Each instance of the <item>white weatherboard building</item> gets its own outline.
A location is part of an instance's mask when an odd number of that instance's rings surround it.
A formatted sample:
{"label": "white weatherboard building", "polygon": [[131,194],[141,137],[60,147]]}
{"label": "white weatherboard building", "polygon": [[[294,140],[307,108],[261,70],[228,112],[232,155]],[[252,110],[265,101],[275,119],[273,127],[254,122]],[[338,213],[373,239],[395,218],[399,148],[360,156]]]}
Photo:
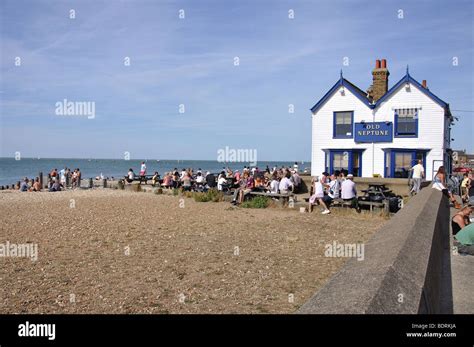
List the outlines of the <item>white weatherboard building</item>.
{"label": "white weatherboard building", "polygon": [[427,87],[425,81],[421,84],[410,76],[408,69],[404,77],[388,90],[388,72],[386,60],[376,60],[376,66],[372,73],[373,83],[365,93],[342,76],[334,85],[312,108],[312,154],[311,175],[320,175],[323,171],[331,172],[344,169],[358,177],[372,177],[376,175],[388,178],[407,178],[411,167],[420,159],[423,160],[427,180],[431,180],[439,167],[444,165],[449,173],[451,166],[450,131],[453,120],[448,104],[433,94]]}

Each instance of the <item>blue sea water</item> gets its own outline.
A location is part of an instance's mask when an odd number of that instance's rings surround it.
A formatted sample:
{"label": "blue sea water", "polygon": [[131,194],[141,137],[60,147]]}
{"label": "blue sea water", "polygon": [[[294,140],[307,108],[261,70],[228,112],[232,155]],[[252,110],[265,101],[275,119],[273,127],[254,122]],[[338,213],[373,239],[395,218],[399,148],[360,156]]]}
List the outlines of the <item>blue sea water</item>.
{"label": "blue sea water", "polygon": [[[9,185],[15,183],[25,177],[32,178],[37,177],[39,172],[43,172],[44,178],[54,168],[60,170],[65,167],[73,169],[80,168],[83,178],[94,178],[98,176],[102,173],[105,177],[122,177],[127,174],[130,167],[138,174],[141,162],[145,160],[147,167],[147,173],[151,174],[157,171],[162,174],[175,168],[177,168],[180,172],[182,168],[192,168],[196,170],[200,168],[204,171],[209,171],[215,173],[221,171],[224,166],[229,167],[233,170],[237,169],[241,169],[245,166],[249,167],[251,163],[240,162],[224,163],[216,161],[192,160],[147,160],[93,159],[79,159],[21,158],[21,160],[15,160],[15,158],[0,158],[0,185]],[[275,166],[293,166],[294,162],[259,161],[257,165],[261,170],[265,169],[267,165],[271,168]],[[310,162],[297,162],[301,171],[306,168],[310,169]]]}

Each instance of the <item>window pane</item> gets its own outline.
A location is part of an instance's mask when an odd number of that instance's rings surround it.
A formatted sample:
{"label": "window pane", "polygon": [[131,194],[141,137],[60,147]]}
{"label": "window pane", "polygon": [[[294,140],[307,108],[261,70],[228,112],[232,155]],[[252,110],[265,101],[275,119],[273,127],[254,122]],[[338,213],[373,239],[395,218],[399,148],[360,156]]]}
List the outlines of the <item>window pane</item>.
{"label": "window pane", "polygon": [[408,178],[410,169],[411,169],[412,163],[411,164],[412,157],[412,153],[395,153],[395,177],[400,178]]}
{"label": "window pane", "polygon": [[348,160],[349,154],[345,155],[342,153],[334,153],[333,156],[333,170],[339,170],[343,169],[348,170]]}
{"label": "window pane", "polygon": [[350,112],[336,112],[335,115],[335,132],[336,136],[340,137],[351,136],[352,134],[352,113]]}
{"label": "window pane", "polygon": [[416,125],[417,119],[416,121],[417,109],[399,109],[401,110],[396,110],[397,124],[396,134],[411,135],[416,135]]}

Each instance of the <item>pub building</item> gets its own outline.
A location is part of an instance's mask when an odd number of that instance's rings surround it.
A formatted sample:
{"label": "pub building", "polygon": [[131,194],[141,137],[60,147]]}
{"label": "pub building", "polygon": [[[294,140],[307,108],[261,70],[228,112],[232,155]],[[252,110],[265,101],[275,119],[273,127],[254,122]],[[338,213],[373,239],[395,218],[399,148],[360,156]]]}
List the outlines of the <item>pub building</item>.
{"label": "pub building", "polygon": [[411,168],[418,160],[422,158],[427,180],[431,180],[439,167],[444,165],[449,172],[451,167],[450,131],[453,120],[448,104],[432,93],[428,88],[424,79],[421,84],[410,75],[407,67],[406,73],[392,88],[388,89],[388,81],[389,73],[386,59],[376,60],[375,68],[372,72],[373,82],[366,93],[343,77],[342,72],[339,79],[325,95],[311,108],[312,116],[312,158],[311,171],[312,175],[319,175],[324,171],[332,173],[337,170],[345,169],[357,177],[407,178]]}

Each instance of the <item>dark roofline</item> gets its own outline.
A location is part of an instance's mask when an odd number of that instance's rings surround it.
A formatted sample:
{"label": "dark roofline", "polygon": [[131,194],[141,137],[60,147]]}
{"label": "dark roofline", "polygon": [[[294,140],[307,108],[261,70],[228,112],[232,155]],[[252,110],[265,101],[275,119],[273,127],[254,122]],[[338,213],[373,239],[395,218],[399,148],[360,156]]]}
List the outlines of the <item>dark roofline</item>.
{"label": "dark roofline", "polygon": [[406,75],[401,79],[380,98],[376,103],[376,108],[380,104],[386,100],[402,85],[408,82],[416,86],[417,88],[443,108],[449,108],[449,104],[440,99],[426,88],[425,88],[417,81],[413,78],[411,76],[407,71]]}
{"label": "dark roofline", "polygon": [[365,93],[362,90],[346,79],[342,77],[341,73],[341,77],[331,88],[311,109],[312,113],[315,113],[332,95],[335,92],[340,88],[343,87],[348,89],[367,106],[370,108],[374,107],[367,98]]}
{"label": "dark roofline", "polygon": [[380,104],[386,100],[402,85],[407,82],[408,82],[414,85],[426,95],[447,111],[448,115],[451,116],[449,105],[427,89],[422,86],[419,82],[412,78],[408,71],[407,71],[406,75],[401,79],[391,88],[374,104],[370,102],[366,95],[362,90],[346,79],[342,77],[342,72],[341,77],[321,99],[310,109],[313,114],[331,97],[333,93],[343,86],[348,89],[366,105],[370,108],[377,108]]}

